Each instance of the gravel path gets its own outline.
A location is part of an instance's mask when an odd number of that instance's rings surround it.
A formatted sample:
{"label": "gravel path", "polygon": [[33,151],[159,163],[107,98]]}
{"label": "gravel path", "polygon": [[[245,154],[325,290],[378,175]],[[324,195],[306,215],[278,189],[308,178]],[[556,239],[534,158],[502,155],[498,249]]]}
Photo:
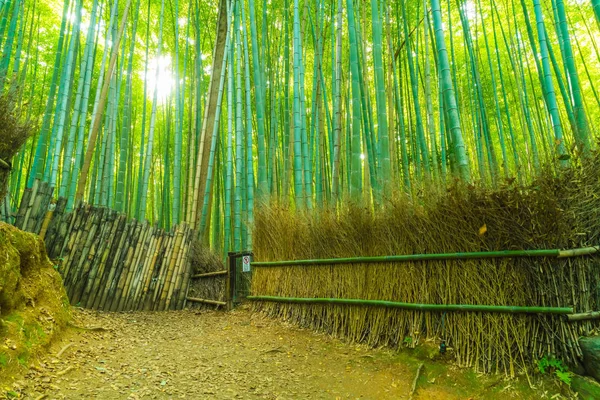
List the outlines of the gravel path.
{"label": "gravel path", "polygon": [[[327,399],[408,399],[418,367],[423,361],[402,356],[390,350],[369,348],[345,343],[327,336],[300,329],[242,310],[227,313],[190,311],[155,313],[104,313],[74,309],[73,325],[94,329],[70,329],[42,360],[12,384],[13,390],[25,398],[38,399]],[[413,399],[538,398],[514,389],[515,381],[507,382],[497,377],[479,377],[469,371],[459,370],[447,364],[438,365],[426,361]]]}

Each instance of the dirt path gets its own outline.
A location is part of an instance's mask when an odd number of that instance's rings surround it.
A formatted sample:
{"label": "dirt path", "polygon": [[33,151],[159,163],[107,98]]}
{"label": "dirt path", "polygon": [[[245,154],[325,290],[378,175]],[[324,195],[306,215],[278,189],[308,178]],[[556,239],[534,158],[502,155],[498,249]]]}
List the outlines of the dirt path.
{"label": "dirt path", "polygon": [[83,327],[102,327],[102,330],[71,329],[60,343],[56,343],[45,358],[25,375],[12,383],[12,391],[25,398],[42,399],[285,399],[409,399],[418,366],[424,363],[413,399],[444,399],[539,398],[545,391],[525,389],[522,381],[506,381],[499,377],[476,376],[472,371],[458,369],[449,364],[421,360],[410,354],[347,344],[323,335],[300,329],[242,310],[227,313],[186,311],[161,313],[100,313],[74,309],[74,324]]}

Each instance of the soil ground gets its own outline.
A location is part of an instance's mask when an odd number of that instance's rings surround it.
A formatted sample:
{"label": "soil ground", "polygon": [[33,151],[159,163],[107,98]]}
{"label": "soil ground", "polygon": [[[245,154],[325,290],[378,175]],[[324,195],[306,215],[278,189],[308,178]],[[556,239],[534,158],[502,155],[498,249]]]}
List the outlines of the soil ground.
{"label": "soil ground", "polygon": [[455,368],[450,362],[432,361],[408,350],[399,352],[388,349],[370,349],[362,345],[348,344],[328,336],[297,328],[246,310],[238,310],[228,313],[212,311],[185,311],[158,313],[106,313],[74,309],[73,328],[69,329],[29,371],[10,377],[0,375],[1,394],[30,399],[298,399],[410,399],[418,367],[423,364],[412,399],[520,399],[557,398],[560,388],[552,381],[537,382],[537,389],[531,389],[524,378],[508,380],[500,376],[475,374],[472,370]]}

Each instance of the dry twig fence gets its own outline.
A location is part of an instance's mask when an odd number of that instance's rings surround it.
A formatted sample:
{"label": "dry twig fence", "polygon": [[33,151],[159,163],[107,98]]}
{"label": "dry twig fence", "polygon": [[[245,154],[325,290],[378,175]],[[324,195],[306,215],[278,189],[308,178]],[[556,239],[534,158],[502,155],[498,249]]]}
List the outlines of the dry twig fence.
{"label": "dry twig fence", "polygon": [[38,234],[44,239],[49,257],[57,261],[71,304],[94,309],[114,311],[182,309],[186,303],[186,294],[191,275],[191,268],[188,253],[195,235],[194,231],[185,224],[177,225],[170,233],[154,227],[145,222],[128,221],[126,216],[113,210],[82,203],[71,212],[65,212],[67,199],[52,200],[53,189],[47,183],[36,181],[33,187],[25,190],[14,224],[20,229]]}

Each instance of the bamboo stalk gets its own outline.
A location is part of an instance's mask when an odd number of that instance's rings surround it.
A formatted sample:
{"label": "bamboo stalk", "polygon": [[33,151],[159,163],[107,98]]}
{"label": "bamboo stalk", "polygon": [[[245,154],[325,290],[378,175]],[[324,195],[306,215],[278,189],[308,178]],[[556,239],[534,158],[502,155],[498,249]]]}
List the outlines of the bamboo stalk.
{"label": "bamboo stalk", "polygon": [[31,191],[25,211],[22,223],[19,229],[27,230],[28,222],[32,211],[33,205],[36,199],[41,182],[39,180],[35,180],[34,184]]}

